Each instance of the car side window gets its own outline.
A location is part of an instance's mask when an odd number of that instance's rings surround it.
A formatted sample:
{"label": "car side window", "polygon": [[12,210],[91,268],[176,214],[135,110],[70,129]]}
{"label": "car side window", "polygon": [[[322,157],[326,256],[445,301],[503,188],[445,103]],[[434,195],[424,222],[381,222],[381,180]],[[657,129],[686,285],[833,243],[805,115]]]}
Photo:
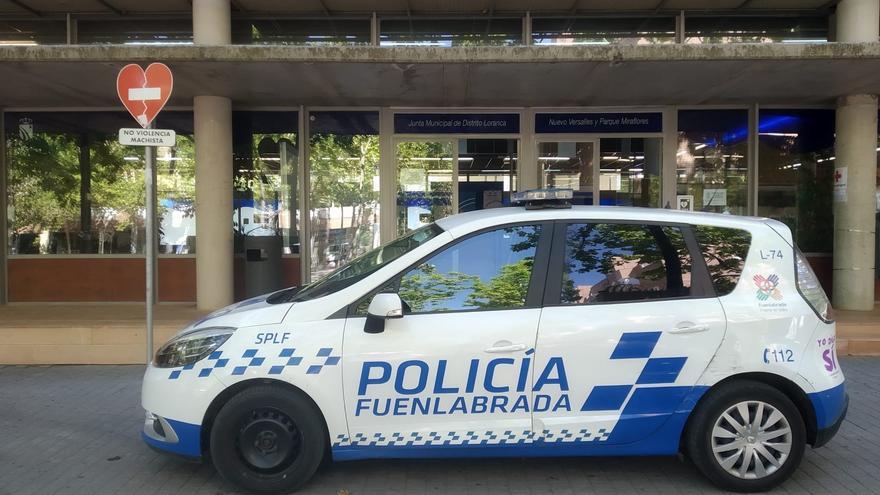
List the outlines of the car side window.
{"label": "car side window", "polygon": [[[396,289],[404,303],[405,313],[422,313],[471,310],[510,309],[525,307],[541,227],[536,224],[501,228],[478,234],[460,241],[432,256],[386,286],[383,290]],[[365,314],[368,301],[363,301],[357,308],[357,314]]]}
{"label": "car side window", "polygon": [[704,257],[711,280],[718,297],[723,296],[732,292],[736,286],[742,273],[750,246],[751,236],[749,232],[744,230],[729,228],[706,226],[693,226],[693,231]]}
{"label": "car side window", "polygon": [[565,250],[560,303],[564,305],[632,301],[690,296],[692,260],[681,229],[671,226],[601,223],[568,224],[565,234]]}

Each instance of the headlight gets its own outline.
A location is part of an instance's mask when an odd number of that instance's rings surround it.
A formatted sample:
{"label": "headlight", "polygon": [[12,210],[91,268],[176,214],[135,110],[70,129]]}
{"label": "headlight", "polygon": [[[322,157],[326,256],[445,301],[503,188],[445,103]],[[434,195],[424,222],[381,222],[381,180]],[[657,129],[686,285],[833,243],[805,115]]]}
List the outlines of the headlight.
{"label": "headlight", "polygon": [[220,346],[231,336],[235,329],[228,327],[208,327],[183,334],[174,338],[162,346],[156,354],[153,365],[160,368],[169,368],[183,366],[194,363],[204,358]]}

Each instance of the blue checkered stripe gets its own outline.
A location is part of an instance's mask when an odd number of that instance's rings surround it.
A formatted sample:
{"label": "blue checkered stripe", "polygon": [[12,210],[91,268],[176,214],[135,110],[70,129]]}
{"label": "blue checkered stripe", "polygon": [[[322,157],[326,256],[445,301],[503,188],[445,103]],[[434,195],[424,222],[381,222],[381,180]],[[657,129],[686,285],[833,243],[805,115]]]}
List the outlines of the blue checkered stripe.
{"label": "blue checkered stripe", "polygon": [[232,376],[240,376],[250,371],[262,375],[281,375],[285,370],[299,368],[306,358],[310,362],[304,373],[313,375],[320,374],[327,366],[337,366],[340,361],[340,355],[333,355],[333,348],[319,348],[313,357],[308,358],[297,354],[297,348],[282,348],[276,356],[274,351],[270,354],[263,351],[263,356],[260,349],[246,349],[240,356],[235,358],[224,355],[224,351],[215,351],[204,360],[175,369],[170,372],[168,379],[175,380],[192,371],[198,379],[210,376],[214,370],[221,369],[228,370]]}
{"label": "blue checkered stripe", "polygon": [[193,371],[198,364],[199,366],[197,377],[202,378],[210,376],[215,369],[219,369],[226,368],[229,362],[229,358],[222,358],[223,351],[214,351],[203,361],[196,363],[192,363],[170,372],[169,379],[174,380],[179,379],[184,372]]}
{"label": "blue checkered stripe", "polygon": [[617,411],[625,407],[627,400],[632,398],[640,390],[659,385],[670,385],[675,383],[688,358],[686,357],[654,357],[653,354],[662,332],[658,331],[650,332],[629,332],[623,333],[610,357],[612,361],[624,360],[631,361],[635,360],[644,361],[635,383],[625,384],[606,384],[593,386],[580,411]]}
{"label": "blue checkered stripe", "polygon": [[352,447],[421,446],[453,446],[514,445],[539,442],[548,443],[562,443],[606,440],[610,434],[610,430],[602,428],[594,432],[585,428],[575,429],[544,430],[540,432],[525,430],[516,431],[512,430],[496,431],[491,430],[475,431],[426,432],[422,431],[413,432],[367,433],[357,432],[352,435],[340,434],[335,437],[332,447]]}

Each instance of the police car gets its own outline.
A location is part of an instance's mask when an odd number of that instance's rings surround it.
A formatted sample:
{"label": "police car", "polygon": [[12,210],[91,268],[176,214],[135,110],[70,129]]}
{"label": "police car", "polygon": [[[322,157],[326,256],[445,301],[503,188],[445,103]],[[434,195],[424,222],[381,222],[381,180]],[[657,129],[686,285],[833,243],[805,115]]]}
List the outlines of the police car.
{"label": "police car", "polygon": [[806,446],[820,447],[837,432],[849,403],[835,350],[835,326],[828,300],[785,224],[767,219],[652,209],[569,206],[570,191],[527,192],[522,206],[475,211],[437,220],[353,261],[315,283],[240,302],[216,312],[184,329],[158,351],[143,380],[144,440],[154,448],[193,458],[210,457],[222,477],[251,492],[287,492],[304,485],[324,459],[533,456],[687,455],[704,475],[724,490],[764,491],[787,479],[800,463]]}

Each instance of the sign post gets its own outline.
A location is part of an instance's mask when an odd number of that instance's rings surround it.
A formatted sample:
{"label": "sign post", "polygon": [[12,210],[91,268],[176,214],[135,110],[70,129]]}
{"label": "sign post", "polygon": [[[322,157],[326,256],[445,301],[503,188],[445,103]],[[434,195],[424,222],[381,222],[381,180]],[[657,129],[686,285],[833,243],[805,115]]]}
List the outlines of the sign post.
{"label": "sign post", "polygon": [[175,146],[177,137],[173,130],[154,129],[152,123],[169,98],[173,87],[173,79],[170,69],[162,63],[152,63],[145,70],[136,64],[129,64],[122,68],[117,77],[117,93],[122,103],[142,128],[124,128],[119,130],[119,142],[123,145],[145,147],[145,188],[146,192],[145,205],[145,270],[146,346],[147,364],[151,363],[153,351],[153,309],[156,299],[157,249],[156,208],[156,146]]}

